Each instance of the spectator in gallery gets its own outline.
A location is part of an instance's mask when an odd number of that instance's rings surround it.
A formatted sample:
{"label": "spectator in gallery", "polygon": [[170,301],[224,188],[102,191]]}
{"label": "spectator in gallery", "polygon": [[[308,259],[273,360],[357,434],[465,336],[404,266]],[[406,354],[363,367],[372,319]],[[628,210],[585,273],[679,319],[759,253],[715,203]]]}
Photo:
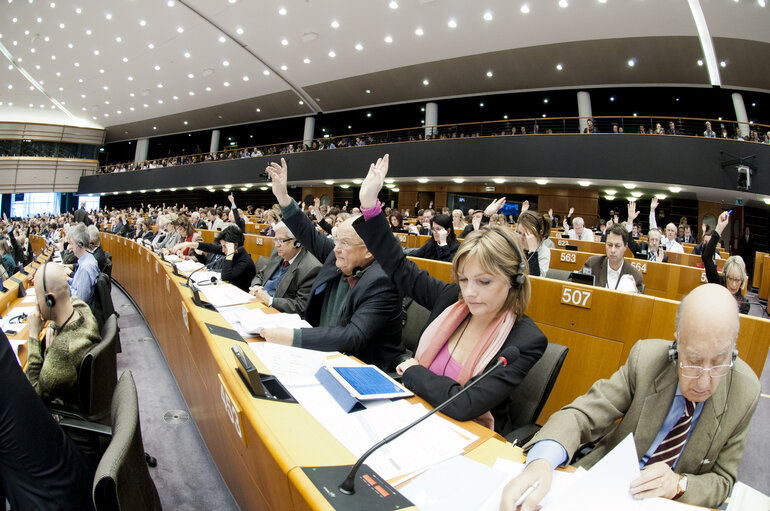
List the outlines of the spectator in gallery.
{"label": "spectator in gallery", "polygon": [[671,135],[678,135],[679,133],[675,126],[675,125],[674,121],[669,121],[669,126],[666,132],[666,134]]}
{"label": "spectator in gallery", "polygon": [[712,129],[712,127],[710,121],[706,121],[705,124],[706,129],[703,133],[703,136],[709,138],[716,138],[716,134]]}
{"label": "spectator in gallery", "polygon": [[583,133],[599,133],[598,129],[595,127],[593,119],[588,119],[586,122],[586,126],[583,131]]}

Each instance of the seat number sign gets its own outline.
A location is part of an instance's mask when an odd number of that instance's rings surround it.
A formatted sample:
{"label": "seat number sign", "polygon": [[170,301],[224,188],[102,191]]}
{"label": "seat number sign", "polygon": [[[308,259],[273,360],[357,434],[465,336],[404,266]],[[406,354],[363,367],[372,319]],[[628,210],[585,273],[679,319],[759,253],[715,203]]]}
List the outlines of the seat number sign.
{"label": "seat number sign", "polygon": [[218,375],[220,382],[220,396],[227,415],[230,421],[233,425],[238,436],[246,446],[244,416],[243,412],[232,397],[231,394],[224,381],[220,373]]}
{"label": "seat number sign", "polygon": [[574,288],[567,286],[562,286],[561,303],[568,305],[582,308],[591,309],[592,295],[592,291],[588,290]]}

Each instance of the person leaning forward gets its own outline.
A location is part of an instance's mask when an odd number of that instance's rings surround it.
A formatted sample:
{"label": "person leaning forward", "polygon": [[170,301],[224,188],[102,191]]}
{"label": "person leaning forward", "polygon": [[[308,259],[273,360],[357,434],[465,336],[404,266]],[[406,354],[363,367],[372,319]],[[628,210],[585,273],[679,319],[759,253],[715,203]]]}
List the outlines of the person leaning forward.
{"label": "person leaning forward", "polygon": [[[743,453],[750,422],[758,402],[760,390],[759,381],[751,368],[736,355],[735,347],[739,326],[739,318],[734,299],[727,289],[717,284],[706,284],[696,288],[680,304],[677,315],[675,343],[661,340],[642,340],[634,345],[624,366],[609,378],[597,381],[588,392],[552,415],[543,427],[524,448],[527,453],[527,466],[522,474],[507,484],[501,502],[501,511],[513,511],[517,500],[529,486],[539,481],[539,486],[523,503],[521,510],[533,510],[549,491],[553,468],[569,461],[582,444],[598,441],[597,447],[575,464],[589,469],[629,434],[633,432],[641,471],[640,477],[631,483],[630,492],[636,499],[661,497],[706,507],[719,507],[731,492]],[[682,449],[677,447],[681,438],[685,439]]]}
{"label": "person leaning forward", "polygon": [[332,240],[318,232],[313,224],[289,195],[287,189],[288,165],[282,157],[280,165],[273,163],[266,169],[272,179],[273,192],[281,208],[283,221],[301,244],[323,264],[313,284],[305,310],[305,318],[314,328],[291,329],[285,328],[263,329],[262,334],[266,341],[324,351],[338,350],[357,357],[365,363],[376,365],[385,371],[392,371],[405,350],[401,340],[401,297],[396,287],[368,250],[351,224],[361,215],[354,215],[340,224]]}

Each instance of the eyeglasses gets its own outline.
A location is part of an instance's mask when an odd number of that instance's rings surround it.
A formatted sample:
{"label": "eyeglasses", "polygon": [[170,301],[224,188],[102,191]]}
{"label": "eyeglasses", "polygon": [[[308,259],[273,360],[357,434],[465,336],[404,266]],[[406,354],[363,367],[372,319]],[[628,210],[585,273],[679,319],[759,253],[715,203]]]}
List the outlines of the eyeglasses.
{"label": "eyeglasses", "polygon": [[287,239],[274,238],[274,245],[276,246],[280,246],[291,241],[295,240],[295,238],[285,238]]}
{"label": "eyeglasses", "polygon": [[717,365],[707,368],[699,366],[686,366],[683,362],[679,361],[679,366],[682,371],[682,375],[687,378],[700,378],[704,372],[709,372],[710,378],[717,378],[725,376],[733,366],[733,361],[731,360],[729,364]]}
{"label": "eyeglasses", "polygon": [[743,278],[736,278],[728,276],[727,275],[726,279],[728,282],[741,283],[743,282]]}
{"label": "eyeglasses", "polygon": [[343,250],[347,250],[353,246],[357,246],[364,245],[364,243],[353,243],[349,241],[345,240],[342,240],[335,236],[332,239],[336,247],[338,247]]}

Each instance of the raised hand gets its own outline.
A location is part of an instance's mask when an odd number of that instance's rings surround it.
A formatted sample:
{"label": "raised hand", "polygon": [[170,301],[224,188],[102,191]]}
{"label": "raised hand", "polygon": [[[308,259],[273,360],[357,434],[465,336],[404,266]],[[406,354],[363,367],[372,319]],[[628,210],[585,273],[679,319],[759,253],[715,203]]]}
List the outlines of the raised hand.
{"label": "raised hand", "polygon": [[568,214],[568,217],[571,217],[573,214],[575,210],[574,207],[570,207]]}
{"label": "raised hand", "polygon": [[729,212],[724,211],[719,216],[715,230],[721,236],[725,228],[729,222]]}
{"label": "raised hand", "polygon": [[232,193],[229,193],[227,197],[231,204],[232,205],[234,206],[235,204],[234,197]]}
{"label": "raised hand", "polygon": [[382,187],[389,168],[389,155],[385,154],[383,157],[378,159],[376,163],[371,164],[368,172],[364,180],[361,185],[359,192],[359,198],[362,209],[369,209],[373,207],[377,204],[377,197]]}
{"label": "raised hand", "polygon": [[272,190],[281,207],[286,207],[292,202],[287,190],[287,184],[288,168],[285,159],[281,157],[281,163],[280,165],[272,161],[269,166],[266,167],[266,172],[270,175],[272,183]]}
{"label": "raised hand", "polygon": [[549,208],[548,213],[549,218],[552,219],[553,219],[553,209],[551,208]]}
{"label": "raised hand", "polygon": [[651,201],[651,205],[650,206],[651,210],[655,210],[657,208],[658,204],[658,199],[657,197],[653,197]]}
{"label": "raised hand", "polygon": [[639,214],[639,213],[636,209],[636,205],[635,201],[629,201],[628,208],[627,206],[628,216],[628,221],[629,223],[633,223]]}
{"label": "raised hand", "polygon": [[530,205],[530,204],[528,200],[525,200],[522,204],[520,213],[524,213],[525,212],[529,209]]}
{"label": "raised hand", "polygon": [[484,215],[489,217],[490,216],[497,213],[505,204],[507,198],[504,197],[494,200],[486,207],[484,211]]}

